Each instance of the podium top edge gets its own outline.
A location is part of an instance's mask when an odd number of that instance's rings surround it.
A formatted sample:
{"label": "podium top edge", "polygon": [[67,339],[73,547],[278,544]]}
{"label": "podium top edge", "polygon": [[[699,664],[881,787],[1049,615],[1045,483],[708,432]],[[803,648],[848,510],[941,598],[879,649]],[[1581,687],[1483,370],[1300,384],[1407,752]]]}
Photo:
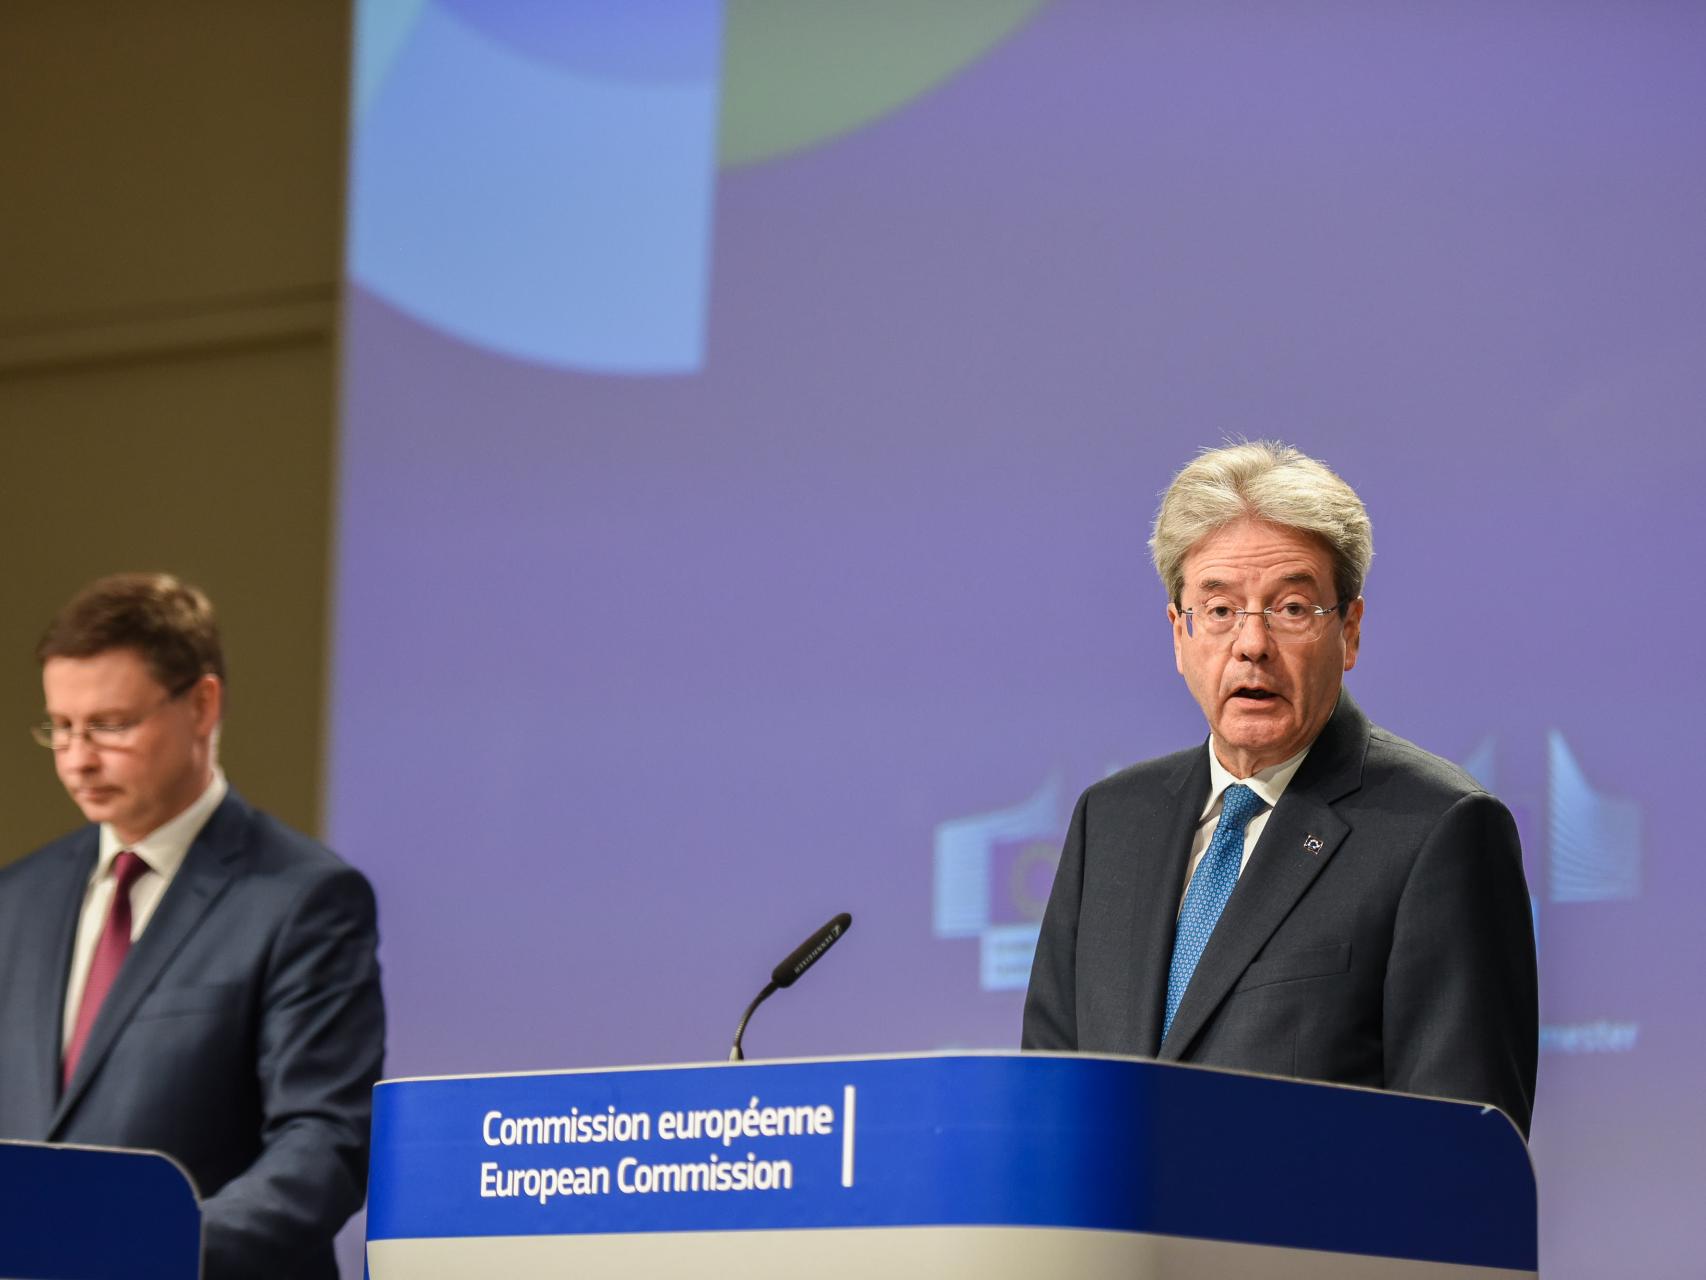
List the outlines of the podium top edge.
{"label": "podium top edge", "polygon": [[379,1081],[375,1087],[464,1080],[533,1078],[621,1073],[699,1070],[717,1067],[739,1068],[863,1062],[989,1059],[1022,1060],[1061,1059],[1159,1065],[1171,1069],[1262,1079],[1295,1086],[1340,1090],[1473,1108],[1483,1113],[1496,1114],[1516,1128],[1505,1113],[1491,1104],[1329,1081],[1319,1081],[1182,1062],[1167,1062],[1151,1057],[1102,1053],[1004,1049],[952,1049],[924,1051],[750,1059],[731,1061],[723,1059],[675,1063],[640,1063],[589,1067],[444,1074],[392,1077]]}
{"label": "podium top edge", "polygon": [[696,1070],[714,1067],[743,1067],[810,1064],[818,1063],[983,1058],[1027,1059],[1040,1057],[1097,1058],[1119,1061],[1151,1061],[1155,1059],[1109,1055],[985,1049],[967,1049],[846,1055],[826,1055],[774,1058],[749,1058],[739,1061],[720,1059],[671,1063],[633,1063],[574,1068],[549,1068],[530,1070],[436,1074],[385,1078],[375,1086],[439,1081],[600,1074],[636,1071]]}
{"label": "podium top edge", "polygon": [[139,1163],[169,1166],[182,1181],[198,1208],[203,1200],[195,1179],[185,1164],[172,1154],[155,1148],[125,1147],[80,1142],[46,1141],[0,1137],[0,1148],[40,1150],[44,1152],[82,1154],[133,1160]]}

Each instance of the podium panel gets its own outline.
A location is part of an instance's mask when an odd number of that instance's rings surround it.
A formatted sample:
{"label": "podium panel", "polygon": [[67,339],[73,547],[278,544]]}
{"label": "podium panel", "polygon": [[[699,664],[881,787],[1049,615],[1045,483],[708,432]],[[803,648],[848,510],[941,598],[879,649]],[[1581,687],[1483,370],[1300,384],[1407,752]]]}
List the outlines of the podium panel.
{"label": "podium panel", "polygon": [[1070,1055],[992,1053],[878,1057],[383,1082],[376,1090],[367,1256],[373,1280],[420,1276],[699,1275],[738,1270],[752,1276],[873,1274],[1332,1277],[1530,1276],[1536,1272],[1535,1186],[1526,1148],[1511,1122],[1492,1108],[1137,1060]]}
{"label": "podium panel", "polygon": [[154,1152],[33,1143],[0,1140],[0,1275],[12,1280],[196,1280],[201,1266],[201,1209],[193,1184],[183,1169],[167,1156]]}

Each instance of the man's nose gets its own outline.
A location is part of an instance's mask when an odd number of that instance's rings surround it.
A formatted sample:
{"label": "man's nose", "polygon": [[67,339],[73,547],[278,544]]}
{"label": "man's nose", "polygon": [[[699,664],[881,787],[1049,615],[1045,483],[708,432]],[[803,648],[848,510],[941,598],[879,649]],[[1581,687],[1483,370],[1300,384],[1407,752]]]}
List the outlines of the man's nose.
{"label": "man's nose", "polygon": [[1242,660],[1257,661],[1269,656],[1273,643],[1272,634],[1266,615],[1260,612],[1253,612],[1245,615],[1234,633],[1232,646],[1234,655]]}
{"label": "man's nose", "polygon": [[68,743],[61,753],[62,766],[80,772],[93,764],[98,755],[98,751],[90,741],[86,732],[79,731],[72,735]]}

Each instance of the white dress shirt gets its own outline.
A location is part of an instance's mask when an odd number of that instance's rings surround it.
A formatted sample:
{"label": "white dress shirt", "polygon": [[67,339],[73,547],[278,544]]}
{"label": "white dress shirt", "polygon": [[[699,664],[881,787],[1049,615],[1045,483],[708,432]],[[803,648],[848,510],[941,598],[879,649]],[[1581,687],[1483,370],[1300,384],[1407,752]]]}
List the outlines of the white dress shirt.
{"label": "white dress shirt", "polygon": [[[1236,778],[1220,762],[1212,734],[1209,744],[1211,788],[1194,833],[1185,884],[1186,889],[1209,845],[1220,816],[1225,791],[1232,784],[1241,783],[1255,792],[1266,804],[1245,826],[1243,851],[1239,871],[1241,876],[1274,808],[1308,753],[1309,746],[1282,762],[1259,771],[1247,778]],[[1184,894],[1179,905],[1182,910]]]}
{"label": "white dress shirt", "polygon": [[129,848],[149,869],[136,878],[131,887],[132,941],[140,937],[198,834],[228,792],[228,783],[221,770],[216,767],[209,785],[188,808],[138,842],[126,846],[108,823],[100,827],[98,860],[87,885],[76,936],[62,1018],[62,1050],[69,1044],[100,935],[110,912],[115,886],[113,867],[117,854]]}

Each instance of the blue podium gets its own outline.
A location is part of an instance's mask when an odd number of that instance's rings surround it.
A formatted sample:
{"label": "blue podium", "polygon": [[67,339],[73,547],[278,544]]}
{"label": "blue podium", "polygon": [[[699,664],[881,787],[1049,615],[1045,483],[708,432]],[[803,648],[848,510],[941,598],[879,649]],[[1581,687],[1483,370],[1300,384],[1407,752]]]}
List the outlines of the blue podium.
{"label": "blue podium", "polygon": [[376,1088],[366,1256],[372,1280],[604,1275],[1205,1277],[1515,1277],[1536,1275],[1536,1188],[1526,1147],[1512,1123],[1494,1108],[1132,1059],[1055,1054],[957,1053],[387,1081]]}
{"label": "blue podium", "polygon": [[11,1280],[197,1280],[201,1262],[201,1207],[191,1180],[181,1167],[161,1153],[0,1140],[0,1275]]}

